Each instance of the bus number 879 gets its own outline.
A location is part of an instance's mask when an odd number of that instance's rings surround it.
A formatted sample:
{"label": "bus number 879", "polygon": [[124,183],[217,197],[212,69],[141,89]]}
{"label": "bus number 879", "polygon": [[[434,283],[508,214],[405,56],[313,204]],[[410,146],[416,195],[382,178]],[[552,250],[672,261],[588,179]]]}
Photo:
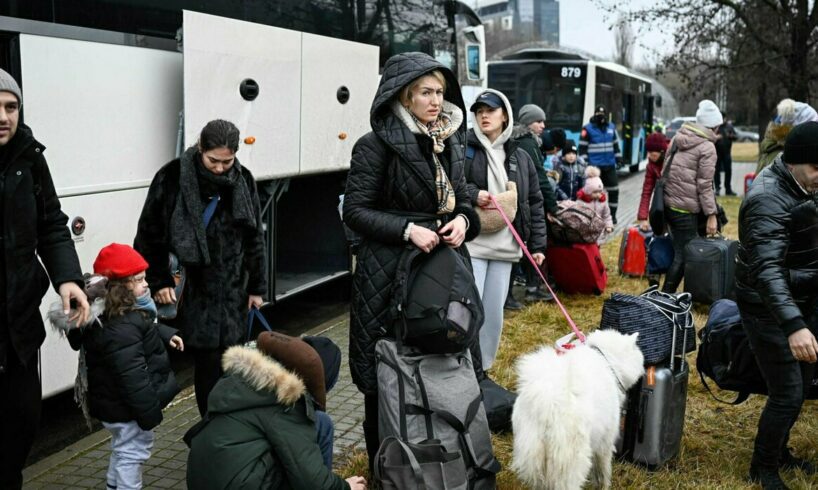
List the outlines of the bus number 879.
{"label": "bus number 879", "polygon": [[581,67],[561,67],[561,78],[581,78]]}

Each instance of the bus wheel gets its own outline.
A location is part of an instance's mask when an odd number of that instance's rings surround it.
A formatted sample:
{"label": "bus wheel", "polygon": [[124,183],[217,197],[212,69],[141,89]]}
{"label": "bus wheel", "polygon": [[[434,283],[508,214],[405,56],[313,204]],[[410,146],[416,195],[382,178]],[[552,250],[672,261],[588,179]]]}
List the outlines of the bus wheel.
{"label": "bus wheel", "polygon": [[639,165],[637,162],[637,164],[629,166],[629,170],[631,173],[635,173],[639,172]]}

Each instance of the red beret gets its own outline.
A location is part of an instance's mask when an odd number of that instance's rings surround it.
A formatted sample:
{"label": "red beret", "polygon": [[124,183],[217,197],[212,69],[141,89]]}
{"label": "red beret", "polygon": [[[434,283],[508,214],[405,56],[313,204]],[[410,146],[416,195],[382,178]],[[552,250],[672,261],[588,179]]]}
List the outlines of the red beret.
{"label": "red beret", "polygon": [[668,144],[667,140],[664,134],[657,132],[655,132],[650,134],[647,138],[646,143],[646,151],[650,152],[653,151],[663,152],[667,150]]}
{"label": "red beret", "polygon": [[100,274],[110,279],[125,278],[146,270],[148,268],[148,264],[144,258],[135,250],[131,246],[122,244],[113,243],[101,249],[93,265],[95,274]]}

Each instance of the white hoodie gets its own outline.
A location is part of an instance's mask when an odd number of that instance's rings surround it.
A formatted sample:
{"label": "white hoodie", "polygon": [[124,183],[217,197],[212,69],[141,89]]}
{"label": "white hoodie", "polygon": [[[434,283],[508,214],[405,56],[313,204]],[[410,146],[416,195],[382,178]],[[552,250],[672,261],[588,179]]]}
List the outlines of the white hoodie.
{"label": "white hoodie", "polygon": [[[476,136],[486,153],[488,162],[487,177],[489,194],[496,195],[506,191],[506,184],[509,180],[505,167],[506,153],[503,145],[510,139],[513,129],[513,111],[506,96],[499,91],[488,89],[484,91],[498,95],[504,103],[509,120],[505,129],[492,144],[482,130],[475,119],[474,130]],[[487,260],[497,260],[515,262],[522,258],[522,251],[508,228],[504,228],[494,233],[482,233],[466,245],[472,257]]]}

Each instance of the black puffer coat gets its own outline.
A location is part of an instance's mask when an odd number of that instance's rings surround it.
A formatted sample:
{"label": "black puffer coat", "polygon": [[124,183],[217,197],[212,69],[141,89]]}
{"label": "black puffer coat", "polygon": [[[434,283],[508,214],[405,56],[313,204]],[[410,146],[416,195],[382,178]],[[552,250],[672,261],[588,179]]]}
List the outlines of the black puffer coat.
{"label": "black puffer coat", "polygon": [[150,430],[162,421],[162,409],[169,404],[180,390],[171,367],[166,346],[177,331],[165,325],[153,323],[153,318],[138,310],[131,310],[123,315],[93,323],[81,329],[72,329],[67,336],[74,350],[84,347],[88,373],[88,399],[91,416],[105,422],[121,422],[136,421],[142,430]]}
{"label": "black puffer coat", "polygon": [[779,156],[774,163],[757,176],[739,211],[739,234],[740,244],[737,255],[736,288],[738,301],[763,304],[775,318],[786,336],[808,325],[804,321],[814,309],[818,294],[818,195],[806,193],[795,180]]}
{"label": "black puffer coat", "polygon": [[[224,192],[206,232],[208,249],[211,261],[210,265],[186,266],[186,283],[176,321],[181,330],[186,346],[191,348],[212,349],[234,345],[243,341],[247,335],[248,295],[264,295],[268,291],[264,266],[265,261],[259,200],[255,182],[249,170],[240,166],[240,185],[247,185],[253,204],[256,228],[241,225],[235,221],[232,211],[231,192]],[[192,159],[188,151],[181,158],[173,160],[158,171],[150,187],[138,225],[134,248],[143,255],[149,264],[147,278],[150,288],[154,293],[165,287],[172,287],[174,283],[168,268],[168,254],[172,251],[170,233],[171,219],[180,189],[180,165],[201,165]],[[209,199],[200,178],[203,208]]]}
{"label": "black puffer coat", "polygon": [[[434,70],[442,71],[447,81],[445,99],[464,111],[464,105],[457,80],[453,73],[431,57],[421,53],[406,53],[392,57],[386,64],[371,110],[371,132],[360,138],[354,146],[344,201],[344,222],[364,238],[358,250],[357,263],[353,284],[350,324],[350,367],[355,384],[365,394],[377,393],[374,351],[377,340],[391,333],[391,313],[389,309],[392,285],[398,261],[406,245],[402,237],[410,219],[395,213],[436,213],[437,197],[435,189],[431,139],[424,135],[416,135],[392,112],[390,105],[401,89],[415,79]],[[464,174],[465,126],[445,140],[445,151],[438,155],[456,194],[455,212],[440,217],[444,224],[462,213],[470,221],[465,240],[472,240],[479,232],[479,221],[470,204]],[[438,226],[435,222],[414,222],[434,229]]]}
{"label": "black puffer coat", "polygon": [[0,374],[5,369],[8,355],[16,354],[23,363],[31,361],[45,338],[46,334],[39,308],[41,301],[49,286],[49,277],[54,289],[67,282],[74,282],[83,288],[82,272],[67,225],[67,216],[62,212],[51,176],[43,154],[45,147],[35,140],[30,129],[20,123],[16,135],[0,151],[0,194],[2,215],[0,231],[0,243],[3,253],[0,283],[0,290],[4,296],[0,301],[0,324],[0,369]]}
{"label": "black puffer coat", "polygon": [[[512,223],[520,236],[525,242],[531,253],[541,252],[545,254],[547,244],[546,233],[545,214],[542,194],[540,190],[537,171],[527,152],[519,146],[519,140],[509,139],[504,145],[506,157],[505,164],[506,172],[510,174],[511,168],[515,168],[516,175],[515,180],[517,191],[518,210]],[[474,149],[474,158],[466,160],[466,176],[468,192],[473,206],[477,206],[477,198],[480,190],[488,190],[487,174],[488,170],[488,158],[484,148],[471,128],[468,133],[468,146]]]}

